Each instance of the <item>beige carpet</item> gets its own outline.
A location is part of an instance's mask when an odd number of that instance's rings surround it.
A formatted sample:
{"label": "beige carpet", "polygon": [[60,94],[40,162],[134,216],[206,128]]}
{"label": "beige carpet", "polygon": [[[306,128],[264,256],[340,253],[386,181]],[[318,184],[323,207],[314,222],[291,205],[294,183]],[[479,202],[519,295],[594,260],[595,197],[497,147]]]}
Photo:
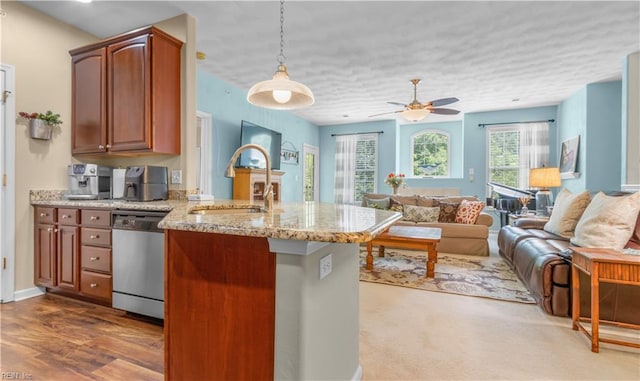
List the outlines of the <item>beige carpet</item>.
{"label": "beige carpet", "polygon": [[367,250],[361,246],[360,255],[360,280],[370,282],[434,291],[451,293],[525,303],[535,303],[534,299],[524,285],[506,262],[501,258],[493,256],[485,257],[466,255],[445,254],[439,253],[434,278],[425,278],[426,268],[426,253],[421,251],[386,248],[384,257],[378,257],[376,248],[373,253],[374,257],[373,270],[365,269]]}
{"label": "beige carpet", "polygon": [[[546,315],[536,304],[508,303],[485,298],[472,297],[364,282],[360,282],[360,362],[363,369],[363,380],[546,380],[640,380],[640,350],[603,343],[599,354],[592,353],[587,338],[581,333],[572,330],[570,319]],[[495,235],[491,235],[492,256],[496,256]],[[632,335],[639,336],[638,331],[633,331]]]}

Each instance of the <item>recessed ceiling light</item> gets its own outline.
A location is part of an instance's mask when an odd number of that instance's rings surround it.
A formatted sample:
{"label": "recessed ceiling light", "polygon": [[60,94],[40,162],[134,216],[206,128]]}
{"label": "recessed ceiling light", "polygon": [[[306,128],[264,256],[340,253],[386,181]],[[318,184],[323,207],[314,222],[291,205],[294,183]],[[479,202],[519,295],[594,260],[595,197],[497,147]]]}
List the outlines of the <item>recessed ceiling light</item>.
{"label": "recessed ceiling light", "polygon": [[347,118],[350,116],[347,114],[343,114],[342,116],[343,118]]}
{"label": "recessed ceiling light", "polygon": [[517,102],[521,100],[518,98],[514,98],[513,97],[512,102]]}

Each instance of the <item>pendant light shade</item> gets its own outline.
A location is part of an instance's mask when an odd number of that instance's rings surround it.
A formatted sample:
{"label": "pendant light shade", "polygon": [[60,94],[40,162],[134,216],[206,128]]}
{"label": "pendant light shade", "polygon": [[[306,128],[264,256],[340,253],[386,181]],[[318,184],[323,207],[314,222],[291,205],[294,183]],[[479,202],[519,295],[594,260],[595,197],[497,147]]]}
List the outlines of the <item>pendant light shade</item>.
{"label": "pendant light shade", "polygon": [[314,97],[310,89],[302,83],[290,80],[287,71],[286,66],[283,64],[278,66],[278,69],[271,80],[262,81],[252,86],[247,95],[247,100],[254,105],[267,108],[283,110],[288,110],[310,106],[315,102]]}
{"label": "pendant light shade", "polygon": [[403,111],[402,111],[401,115],[406,119],[413,122],[419,121],[425,119],[426,117],[430,112],[428,109],[424,108],[417,108],[415,109],[407,109]]}
{"label": "pendant light shade", "polygon": [[313,104],[315,100],[311,90],[303,84],[295,81],[290,80],[284,60],[284,0],[280,0],[280,53],[278,56],[278,67],[272,79],[260,82],[251,87],[247,95],[247,101],[252,104],[257,106],[271,109],[286,110],[296,109],[309,106]]}

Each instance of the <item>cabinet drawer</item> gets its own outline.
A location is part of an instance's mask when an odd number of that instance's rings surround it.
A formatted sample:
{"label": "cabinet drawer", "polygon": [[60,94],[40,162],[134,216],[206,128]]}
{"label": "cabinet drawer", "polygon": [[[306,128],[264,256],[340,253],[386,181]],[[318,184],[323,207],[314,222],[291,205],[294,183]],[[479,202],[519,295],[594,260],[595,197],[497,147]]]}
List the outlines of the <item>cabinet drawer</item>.
{"label": "cabinet drawer", "polygon": [[36,224],[41,223],[46,223],[51,224],[55,223],[55,208],[51,207],[35,207],[35,220]]}
{"label": "cabinet drawer", "polygon": [[111,246],[111,230],[105,229],[99,229],[87,228],[83,227],[81,230],[81,244],[84,245],[109,246]]}
{"label": "cabinet drawer", "polygon": [[69,209],[59,208],[57,212],[57,219],[59,224],[64,225],[74,225],[78,224],[79,213],[78,209]]}
{"label": "cabinet drawer", "polygon": [[81,246],[81,265],[83,269],[87,269],[92,270],[99,271],[107,273],[111,273],[111,249],[107,248],[87,246]]}
{"label": "cabinet drawer", "polygon": [[80,290],[82,294],[97,298],[111,300],[112,294],[112,276],[103,274],[95,273],[83,270],[81,273],[81,281]]}
{"label": "cabinet drawer", "polygon": [[82,226],[91,227],[98,227],[107,228],[111,226],[111,211],[107,210],[99,210],[83,209],[81,212],[81,220]]}

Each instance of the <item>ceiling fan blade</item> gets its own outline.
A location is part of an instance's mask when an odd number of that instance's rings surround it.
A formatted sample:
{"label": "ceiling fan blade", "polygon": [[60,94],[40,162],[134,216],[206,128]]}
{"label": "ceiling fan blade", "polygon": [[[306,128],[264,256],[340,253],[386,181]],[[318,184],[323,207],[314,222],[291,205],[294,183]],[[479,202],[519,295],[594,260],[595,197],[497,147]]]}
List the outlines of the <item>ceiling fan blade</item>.
{"label": "ceiling fan blade", "polygon": [[430,106],[437,107],[442,106],[453,103],[459,101],[459,99],[454,97],[452,97],[448,98],[438,99],[430,102]]}
{"label": "ceiling fan blade", "polygon": [[444,108],[434,108],[430,109],[430,112],[435,114],[450,115],[455,115],[459,113],[461,111],[457,110]]}
{"label": "ceiling fan blade", "polygon": [[368,117],[373,117],[389,114],[399,113],[405,110],[397,110],[399,111],[388,112],[377,114],[371,115]]}
{"label": "ceiling fan blade", "polygon": [[393,105],[404,106],[402,107],[407,107],[407,105],[402,103],[396,102],[386,102]]}

